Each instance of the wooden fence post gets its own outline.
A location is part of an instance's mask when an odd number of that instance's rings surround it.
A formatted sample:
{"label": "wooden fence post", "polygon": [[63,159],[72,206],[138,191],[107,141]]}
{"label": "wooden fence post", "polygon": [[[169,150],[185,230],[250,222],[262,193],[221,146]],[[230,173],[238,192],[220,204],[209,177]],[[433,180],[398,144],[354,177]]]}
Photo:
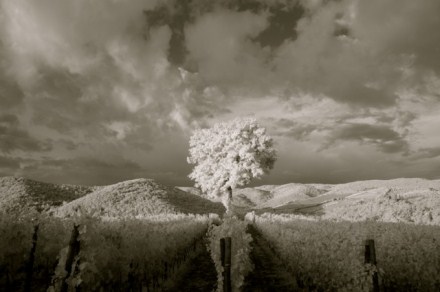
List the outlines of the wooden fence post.
{"label": "wooden fence post", "polygon": [[25,292],[29,292],[31,291],[31,287],[33,268],[35,258],[35,254],[38,237],[38,234],[39,224],[34,225],[34,230],[32,238],[32,245],[31,249],[28,263],[26,269],[26,277],[24,289]]}
{"label": "wooden fence post", "polygon": [[225,253],[225,238],[221,238],[220,241],[220,249],[221,259],[221,263],[222,267],[224,267]]}
{"label": "wooden fence post", "polygon": [[[368,264],[372,264],[375,268],[377,264],[376,257],[375,244],[373,239],[367,239],[365,243],[365,263]],[[377,292],[380,291],[379,288],[379,284],[378,275],[376,271],[375,270],[372,276],[373,288],[373,292]]]}
{"label": "wooden fence post", "polygon": [[221,238],[220,241],[221,259],[221,263],[224,269],[223,274],[223,291],[226,292],[231,292],[232,288],[231,281],[231,237],[227,237],[225,238]]}
{"label": "wooden fence post", "polygon": [[76,256],[78,255],[80,250],[79,231],[79,225],[75,224],[74,223],[74,228],[73,228],[69,244],[67,256],[65,266],[65,270],[68,272],[62,282],[60,291],[63,292],[67,292],[68,290],[68,286],[66,281],[71,275],[73,271],[72,270],[72,265]]}

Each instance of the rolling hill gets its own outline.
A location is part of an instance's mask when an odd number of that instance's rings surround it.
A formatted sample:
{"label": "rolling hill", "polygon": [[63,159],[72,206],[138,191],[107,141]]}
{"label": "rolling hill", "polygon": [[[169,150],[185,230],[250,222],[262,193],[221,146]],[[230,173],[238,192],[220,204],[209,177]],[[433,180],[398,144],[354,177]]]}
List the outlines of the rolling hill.
{"label": "rolling hill", "polygon": [[[233,190],[233,203],[235,214],[245,214],[250,211],[254,211],[259,214],[267,212],[281,214],[299,214],[322,219],[333,220],[363,221],[368,220],[390,222],[403,222],[434,225],[440,225],[440,180],[431,180],[416,178],[398,178],[400,179],[359,181],[341,184],[308,184],[292,183],[281,185],[265,185],[251,188],[251,187]],[[181,188],[192,193],[199,193],[197,189],[191,188]]]}
{"label": "rolling hill", "polygon": [[144,217],[153,215],[168,214],[202,214],[215,213],[220,214],[224,213],[224,208],[220,203],[216,203],[196,195],[188,193],[176,188],[164,186],[150,179],[134,179],[103,187],[87,195],[62,206],[56,209],[54,215],[62,217],[68,217],[82,212],[96,216],[115,217]]}
{"label": "rolling hill", "polygon": [[[270,193],[265,197],[269,199],[258,205],[248,203],[248,208],[259,213],[298,214],[314,216],[322,219],[358,221],[370,220],[390,222],[409,222],[421,224],[440,225],[440,180],[430,180],[415,178],[402,178],[390,180],[378,180],[360,181],[343,184],[328,185],[314,184],[285,184],[287,185],[254,188],[254,193],[264,189]],[[245,200],[238,196],[236,205],[242,208]],[[255,195],[248,187],[249,201]],[[243,196],[240,190],[236,190],[237,195]]]}
{"label": "rolling hill", "polygon": [[5,213],[14,216],[19,216],[43,212],[62,217],[68,217],[81,212],[98,216],[121,217],[148,216],[162,214],[204,214],[213,213],[224,214],[224,208],[220,203],[216,203],[196,195],[171,187],[161,185],[150,179],[137,179],[106,186],[96,186],[60,185],[41,182],[19,177],[0,177],[0,213]]}
{"label": "rolling hill", "polygon": [[4,212],[10,214],[19,216],[33,212],[38,212],[47,211],[54,206],[59,206],[63,204],[63,202],[69,202],[85,195],[97,189],[99,187],[93,187],[69,185],[60,185],[41,182],[36,181],[19,177],[0,177],[0,212]]}
{"label": "rolling hill", "polygon": [[[293,183],[281,185],[269,185],[233,190],[233,204],[238,215],[254,210],[258,213],[301,214],[331,220],[347,220],[354,221],[373,220],[391,222],[407,222],[440,225],[440,180],[431,180],[412,178],[403,178],[391,180],[373,180],[331,185],[327,184],[305,184]],[[162,185],[150,179],[137,179],[106,186],[96,187],[50,184],[22,178],[10,177],[1,177],[0,182],[0,211],[19,216],[35,212],[48,212],[60,217],[68,217],[82,212],[98,216],[117,217],[142,217],[161,214],[204,214],[211,213],[224,214],[224,208],[220,203],[204,198],[198,189],[191,187],[170,187]]]}

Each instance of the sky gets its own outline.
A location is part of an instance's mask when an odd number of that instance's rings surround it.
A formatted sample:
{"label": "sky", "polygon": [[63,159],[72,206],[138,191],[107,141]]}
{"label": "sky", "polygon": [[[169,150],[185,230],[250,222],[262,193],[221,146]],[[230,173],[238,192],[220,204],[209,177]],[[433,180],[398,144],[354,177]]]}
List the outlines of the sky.
{"label": "sky", "polygon": [[440,0],[351,0],[217,0],[0,0],[0,176],[22,176],[47,182],[92,185],[103,185],[140,177],[151,178],[168,185],[190,186],[189,174],[192,166],[187,163],[189,139],[193,130],[237,117],[255,117],[274,139],[279,157],[271,173],[253,184],[313,183],[340,183],[359,180],[405,177],[440,179]]}

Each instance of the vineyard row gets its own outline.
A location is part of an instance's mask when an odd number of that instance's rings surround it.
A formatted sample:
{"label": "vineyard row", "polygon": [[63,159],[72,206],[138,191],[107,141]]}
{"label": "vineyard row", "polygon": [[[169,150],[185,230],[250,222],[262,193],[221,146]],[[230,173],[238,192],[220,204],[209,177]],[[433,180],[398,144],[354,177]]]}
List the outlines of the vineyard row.
{"label": "vineyard row", "polygon": [[102,289],[109,291],[139,290],[143,287],[151,291],[159,290],[171,283],[174,273],[205,236],[210,220],[207,216],[186,216],[170,219],[152,221],[135,219],[125,220],[104,221],[91,218],[77,218],[73,220],[64,220],[56,218],[46,218],[33,222],[29,219],[17,220],[3,216],[0,219],[0,290],[11,291],[23,290],[32,291],[68,291],[78,287],[86,291],[94,291]]}

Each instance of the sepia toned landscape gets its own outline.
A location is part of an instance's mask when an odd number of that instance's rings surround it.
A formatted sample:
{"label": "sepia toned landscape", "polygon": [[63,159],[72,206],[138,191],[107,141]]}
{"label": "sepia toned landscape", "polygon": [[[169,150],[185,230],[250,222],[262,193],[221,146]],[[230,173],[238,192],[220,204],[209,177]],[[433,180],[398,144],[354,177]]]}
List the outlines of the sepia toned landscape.
{"label": "sepia toned landscape", "polygon": [[[280,291],[307,291],[319,289],[338,289],[372,290],[371,271],[364,262],[363,245],[366,239],[375,239],[377,267],[382,289],[399,290],[435,291],[439,284],[437,275],[440,267],[436,254],[440,243],[440,180],[406,179],[363,181],[343,184],[305,184],[265,185],[234,190],[232,206],[235,215],[224,215],[225,209],[222,203],[202,196],[197,188],[189,187],[168,187],[149,179],[135,179],[107,186],[56,185],[15,177],[4,177],[0,179],[1,241],[2,276],[0,282],[2,289],[13,291],[22,290],[29,272],[26,268],[36,235],[31,291],[59,291],[64,276],[69,286],[92,291],[102,289],[152,291],[209,291],[222,288],[219,239],[224,236],[232,237],[232,290],[250,291],[276,289]],[[69,276],[63,272],[74,226],[78,226],[80,249]]]}
{"label": "sepia toned landscape", "polygon": [[0,0],[0,291],[95,292],[114,291],[215,292],[363,291],[374,292],[415,291],[440,292],[440,0],[7,0]]}

